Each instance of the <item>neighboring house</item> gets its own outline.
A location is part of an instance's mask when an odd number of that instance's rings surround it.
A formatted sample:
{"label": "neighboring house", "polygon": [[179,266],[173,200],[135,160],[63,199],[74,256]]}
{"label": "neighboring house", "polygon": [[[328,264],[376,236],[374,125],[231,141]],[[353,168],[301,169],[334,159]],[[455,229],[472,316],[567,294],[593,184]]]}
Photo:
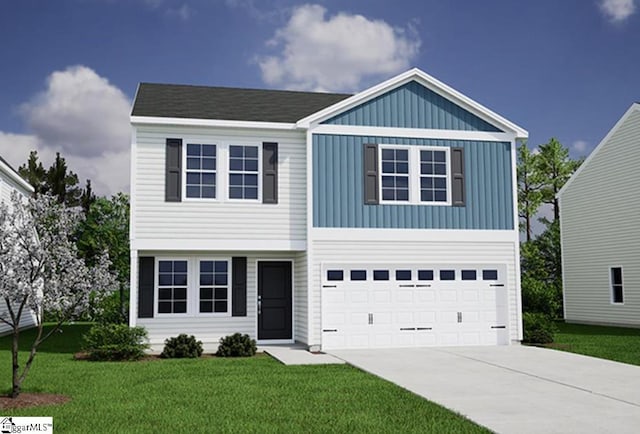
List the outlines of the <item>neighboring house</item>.
{"label": "neighboring house", "polygon": [[640,220],[640,205],[637,199],[640,188],[640,156],[637,151],[640,144],[640,103],[635,103],[626,112],[559,192],[563,271],[564,316],[566,321],[574,323],[588,323],[639,327],[640,323],[640,231],[638,224]]}
{"label": "neighboring house", "polygon": [[[16,170],[12,168],[7,161],[0,157],[0,201],[11,205],[11,194],[15,191],[26,197],[30,197],[35,191],[30,184],[20,176]],[[29,310],[24,310],[20,323],[21,328],[32,327],[35,323],[35,314]],[[4,317],[9,315],[5,300],[0,300],[0,316]],[[11,329],[8,325],[0,321],[0,335],[9,333]]]}
{"label": "neighboring house", "polygon": [[192,334],[214,349],[220,337],[236,332],[246,333],[263,344],[301,342],[313,350],[441,345],[489,345],[514,343],[522,338],[521,319],[515,157],[516,141],[527,137],[526,131],[423,72],[416,68],[354,95],[155,84],[141,83],[132,109],[131,210],[131,325],[146,326],[154,349],[160,349],[165,338],[182,333]]}

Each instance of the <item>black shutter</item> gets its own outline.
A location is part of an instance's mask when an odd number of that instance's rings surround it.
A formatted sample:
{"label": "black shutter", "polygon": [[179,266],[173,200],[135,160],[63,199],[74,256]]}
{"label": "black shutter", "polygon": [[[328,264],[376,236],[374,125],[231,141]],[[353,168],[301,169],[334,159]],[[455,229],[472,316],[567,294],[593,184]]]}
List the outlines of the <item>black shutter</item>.
{"label": "black shutter", "polygon": [[232,257],[232,316],[247,316],[247,257]]}
{"label": "black shutter", "polygon": [[262,190],[262,202],[268,204],[278,204],[278,143],[263,143],[263,159]]}
{"label": "black shutter", "polygon": [[464,162],[464,148],[451,148],[451,166],[452,188],[452,206],[465,206],[466,197],[465,196],[465,185]]}
{"label": "black shutter", "polygon": [[170,202],[181,202],[181,179],[182,139],[166,139],[166,158],[165,181],[165,201]]}
{"label": "black shutter", "polygon": [[374,205],[379,203],[378,172],[378,148],[377,144],[366,144],[365,142],[363,149],[364,154],[363,156],[364,166],[363,170],[364,176],[364,203],[368,205]]}
{"label": "black shutter", "polygon": [[138,282],[138,318],[153,318],[154,306],[154,282],[155,274],[154,270],[155,262],[155,257],[139,257]]}

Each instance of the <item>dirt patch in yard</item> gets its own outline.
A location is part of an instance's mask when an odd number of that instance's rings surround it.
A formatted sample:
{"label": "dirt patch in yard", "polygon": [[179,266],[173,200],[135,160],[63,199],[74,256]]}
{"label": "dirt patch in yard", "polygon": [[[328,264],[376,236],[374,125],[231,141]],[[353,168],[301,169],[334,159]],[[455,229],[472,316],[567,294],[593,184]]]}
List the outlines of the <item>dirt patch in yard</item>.
{"label": "dirt patch in yard", "polygon": [[35,407],[41,406],[56,405],[62,404],[68,402],[71,398],[64,395],[40,393],[29,393],[23,392],[16,399],[5,395],[0,396],[0,409],[11,409]]}

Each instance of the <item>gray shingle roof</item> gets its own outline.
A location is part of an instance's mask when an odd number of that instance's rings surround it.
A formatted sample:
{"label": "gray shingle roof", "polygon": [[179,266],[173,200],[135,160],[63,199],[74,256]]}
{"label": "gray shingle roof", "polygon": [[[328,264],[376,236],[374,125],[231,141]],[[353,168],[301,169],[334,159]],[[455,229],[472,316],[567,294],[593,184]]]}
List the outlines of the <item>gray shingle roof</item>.
{"label": "gray shingle roof", "polygon": [[292,123],[351,96],[347,94],[339,94],[308,92],[233,88],[145,83],[140,83],[132,110],[132,116],[163,117],[274,122]]}

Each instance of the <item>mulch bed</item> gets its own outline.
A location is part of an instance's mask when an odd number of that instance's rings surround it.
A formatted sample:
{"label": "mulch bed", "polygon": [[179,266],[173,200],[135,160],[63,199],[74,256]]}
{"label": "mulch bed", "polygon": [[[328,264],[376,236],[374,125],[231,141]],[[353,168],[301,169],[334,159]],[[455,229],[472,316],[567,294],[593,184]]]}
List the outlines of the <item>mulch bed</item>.
{"label": "mulch bed", "polygon": [[65,395],[41,393],[33,393],[21,392],[17,398],[12,398],[5,395],[0,396],[0,409],[11,409],[35,407],[41,406],[62,404],[68,402],[71,398]]}

